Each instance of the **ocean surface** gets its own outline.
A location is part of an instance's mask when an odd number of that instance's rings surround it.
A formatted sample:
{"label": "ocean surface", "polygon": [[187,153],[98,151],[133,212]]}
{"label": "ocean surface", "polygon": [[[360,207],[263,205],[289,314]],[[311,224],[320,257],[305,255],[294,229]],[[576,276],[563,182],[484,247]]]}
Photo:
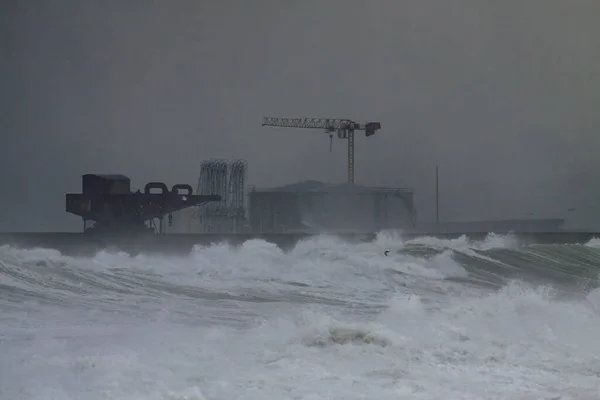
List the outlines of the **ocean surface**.
{"label": "ocean surface", "polygon": [[191,253],[177,257],[100,252],[93,257],[73,258],[49,249],[21,249],[0,246],[0,398],[8,400],[33,399],[55,400],[120,399],[218,400],[423,399],[457,400],[464,399],[550,399],[555,400],[600,399],[600,289],[596,289],[600,264],[600,239],[583,245],[520,245],[514,238],[491,235],[482,242],[421,238],[404,242],[392,234],[380,234],[374,242],[354,245],[329,236],[312,237],[285,253],[273,244],[253,239],[236,248],[223,245],[195,248]]}

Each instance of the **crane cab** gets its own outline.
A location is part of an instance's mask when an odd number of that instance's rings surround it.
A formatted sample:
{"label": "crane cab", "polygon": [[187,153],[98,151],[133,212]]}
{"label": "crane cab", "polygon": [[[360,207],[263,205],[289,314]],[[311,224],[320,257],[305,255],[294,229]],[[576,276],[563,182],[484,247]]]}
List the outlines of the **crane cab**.
{"label": "crane cab", "polygon": [[367,137],[371,136],[375,134],[377,130],[381,129],[381,125],[380,122],[370,122],[365,124],[365,136]]}

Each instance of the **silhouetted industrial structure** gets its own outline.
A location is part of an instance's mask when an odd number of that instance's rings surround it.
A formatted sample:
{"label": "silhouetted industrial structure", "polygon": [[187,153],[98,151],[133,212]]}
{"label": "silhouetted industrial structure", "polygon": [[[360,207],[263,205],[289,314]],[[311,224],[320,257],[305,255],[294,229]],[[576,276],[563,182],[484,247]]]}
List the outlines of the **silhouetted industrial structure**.
{"label": "silhouetted industrial structure", "polygon": [[221,197],[220,201],[212,203],[204,207],[198,208],[195,217],[198,221],[196,232],[242,232],[247,217],[245,204],[246,200],[245,191],[247,172],[247,162],[243,160],[231,160],[213,159],[201,161],[200,175],[196,192],[200,195],[209,194],[217,194]]}
{"label": "silhouetted industrial structure", "polygon": [[338,139],[348,139],[348,157],[347,161],[348,175],[348,183],[354,184],[354,160],[355,162],[354,151],[355,145],[354,141],[355,137],[354,132],[357,130],[364,130],[366,138],[372,136],[381,128],[381,122],[369,122],[365,124],[360,124],[348,119],[320,118],[288,118],[264,117],[262,124],[264,126],[313,129],[322,129],[329,134],[330,140],[330,151],[331,151],[333,132],[337,132]]}
{"label": "silhouetted industrial structure", "polygon": [[375,232],[385,229],[413,229],[416,222],[416,213],[414,205],[414,193],[412,189],[404,188],[383,188],[359,186],[345,183],[336,185],[327,184],[317,181],[306,181],[277,188],[267,189],[253,189],[249,194],[249,211],[250,225],[253,233],[298,232]]}
{"label": "silhouetted industrial structure", "polygon": [[[217,202],[221,200],[221,196],[213,194],[194,195],[192,187],[188,184],[175,184],[170,191],[163,182],[151,182],[145,185],[143,194],[140,190],[131,193],[130,180],[127,176],[119,175],[85,174],[82,178],[82,193],[74,194],[66,194],[66,211],[82,217],[84,224],[84,232],[113,233],[153,232],[164,233],[164,217],[176,211],[195,206],[203,205],[210,202]],[[159,227],[155,226],[155,220],[159,221]],[[151,193],[158,188],[159,193]],[[185,194],[180,194],[179,190],[184,190]]]}

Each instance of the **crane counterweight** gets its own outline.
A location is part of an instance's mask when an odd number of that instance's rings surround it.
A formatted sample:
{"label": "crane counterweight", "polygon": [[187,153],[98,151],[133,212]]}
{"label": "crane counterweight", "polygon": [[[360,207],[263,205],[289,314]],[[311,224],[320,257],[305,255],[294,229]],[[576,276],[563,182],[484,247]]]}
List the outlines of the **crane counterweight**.
{"label": "crane counterweight", "polygon": [[[381,127],[380,122],[371,122],[364,124],[360,124],[354,121],[347,119],[323,118],[293,118],[263,117],[262,126],[313,129],[322,129],[331,136],[331,133],[337,132],[338,138],[348,140],[348,183],[354,183],[354,131],[359,130],[365,130],[365,137],[373,136]],[[331,149],[331,141],[330,143],[330,151]]]}

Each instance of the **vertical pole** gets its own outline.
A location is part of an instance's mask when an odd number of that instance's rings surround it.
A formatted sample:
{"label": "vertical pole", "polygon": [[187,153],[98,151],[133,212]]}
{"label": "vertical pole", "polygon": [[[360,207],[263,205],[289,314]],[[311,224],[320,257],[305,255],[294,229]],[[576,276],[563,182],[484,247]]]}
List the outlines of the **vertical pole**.
{"label": "vertical pole", "polygon": [[327,174],[328,183],[331,183],[332,179],[333,170],[332,167],[333,163],[332,148],[333,138],[333,134],[330,133],[329,136],[330,142],[330,146],[329,150],[330,154],[328,158],[328,176]]}
{"label": "vertical pole", "polygon": [[348,183],[353,184],[354,184],[354,130],[352,129],[347,130],[348,136]]}
{"label": "vertical pole", "polygon": [[439,168],[437,164],[436,167],[436,222],[439,226]]}

